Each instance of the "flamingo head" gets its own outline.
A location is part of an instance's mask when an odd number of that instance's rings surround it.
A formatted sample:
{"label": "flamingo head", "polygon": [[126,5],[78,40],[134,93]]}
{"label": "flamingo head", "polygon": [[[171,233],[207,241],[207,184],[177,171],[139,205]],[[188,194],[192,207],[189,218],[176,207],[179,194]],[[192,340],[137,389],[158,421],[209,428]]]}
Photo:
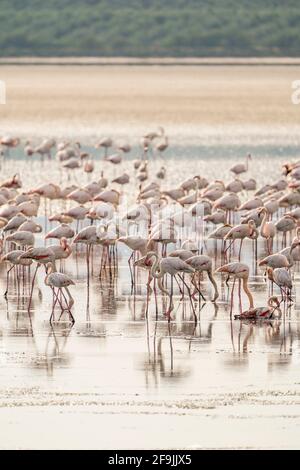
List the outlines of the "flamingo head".
{"label": "flamingo head", "polygon": [[139,267],[146,268],[146,269],[151,268],[151,267],[153,263],[152,258],[152,256],[149,252],[147,255],[141,258],[140,258],[134,262],[134,265]]}
{"label": "flamingo head", "polygon": [[268,300],[268,306],[277,308],[280,307],[280,303],[277,297],[275,296],[271,296]]}
{"label": "flamingo head", "polygon": [[65,250],[68,246],[68,242],[66,237],[62,237],[60,241],[61,247]]}
{"label": "flamingo head", "polygon": [[265,213],[267,213],[267,208],[263,206],[261,207],[259,207],[257,211],[258,214]]}

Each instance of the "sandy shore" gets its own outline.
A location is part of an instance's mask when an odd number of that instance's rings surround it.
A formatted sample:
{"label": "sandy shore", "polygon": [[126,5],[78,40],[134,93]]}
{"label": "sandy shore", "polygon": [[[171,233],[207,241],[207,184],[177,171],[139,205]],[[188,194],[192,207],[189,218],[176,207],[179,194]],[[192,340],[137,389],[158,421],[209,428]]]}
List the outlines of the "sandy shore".
{"label": "sandy shore", "polygon": [[7,132],[23,135],[67,135],[92,137],[109,133],[127,136],[136,136],[148,129],[160,124],[165,126],[173,139],[179,136],[191,137],[212,134],[220,138],[225,134],[257,134],[281,136],[283,142],[287,134],[299,135],[299,125],[300,107],[291,103],[292,82],[300,78],[300,66],[205,66],[97,66],[67,66],[45,65],[36,66],[0,65],[0,79],[6,81],[7,93],[7,104],[0,107],[1,117],[0,135]]}
{"label": "sandy shore", "polygon": [[209,57],[0,57],[0,64],[41,65],[126,65],[212,65],[300,65],[300,58],[296,57]]}

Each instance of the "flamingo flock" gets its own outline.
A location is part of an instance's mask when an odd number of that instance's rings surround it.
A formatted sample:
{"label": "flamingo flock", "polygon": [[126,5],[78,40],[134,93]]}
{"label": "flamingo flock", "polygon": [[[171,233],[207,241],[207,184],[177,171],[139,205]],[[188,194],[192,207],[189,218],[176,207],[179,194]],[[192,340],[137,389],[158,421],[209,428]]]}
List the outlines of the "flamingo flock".
{"label": "flamingo flock", "polygon": [[[17,137],[3,136],[0,140],[2,166],[15,150],[21,151],[31,165],[37,155],[43,163],[57,168],[58,179],[50,182],[45,171],[33,187],[17,172],[0,183],[0,238],[1,261],[6,269],[6,288],[3,294],[8,302],[11,295],[11,277],[13,272],[19,286],[26,281],[30,286],[27,302],[27,307],[30,314],[39,270],[43,271],[44,285],[52,291],[52,305],[49,321],[75,321],[73,311],[76,301],[72,292],[78,280],[64,272],[70,259],[84,252],[86,267],[85,277],[88,302],[90,279],[96,277],[101,282],[116,282],[121,268],[126,270],[131,295],[136,295],[145,285],[147,302],[147,315],[152,305],[150,297],[155,296],[156,319],[161,313],[169,323],[176,317],[175,304],[187,301],[193,320],[197,324],[197,307],[204,302],[227,302],[230,310],[229,317],[242,320],[269,320],[279,315],[281,303],[288,305],[295,299],[294,277],[300,257],[300,161],[283,163],[280,177],[274,181],[270,172],[269,180],[260,187],[251,174],[251,166],[256,158],[246,154],[245,161],[229,167],[224,179],[211,180],[206,175],[192,174],[186,179],[173,181],[168,175],[167,155],[172,153],[165,130],[161,127],[143,134],[137,146],[133,147],[127,142],[118,142],[110,137],[103,137],[95,143],[93,151],[79,142],[45,140],[35,145],[32,140],[23,141]],[[268,286],[265,306],[255,306],[255,291],[251,285],[253,276],[260,276]],[[113,168],[113,178],[108,177],[108,168]],[[153,168],[153,162],[160,162],[159,170]],[[123,171],[116,172],[120,164]],[[247,308],[242,307],[246,300]]]}

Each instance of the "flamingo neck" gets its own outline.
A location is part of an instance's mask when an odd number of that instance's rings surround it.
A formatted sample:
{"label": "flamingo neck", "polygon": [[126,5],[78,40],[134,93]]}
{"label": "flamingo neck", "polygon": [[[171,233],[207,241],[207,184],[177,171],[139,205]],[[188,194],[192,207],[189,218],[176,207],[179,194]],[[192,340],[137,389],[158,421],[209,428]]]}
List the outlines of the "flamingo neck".
{"label": "flamingo neck", "polygon": [[50,286],[49,279],[50,274],[51,274],[57,271],[56,268],[55,261],[54,259],[51,263],[50,267],[48,268],[50,271],[49,273],[47,269],[47,274],[44,281],[46,286]]}
{"label": "flamingo neck", "polygon": [[64,249],[64,250],[68,257],[69,256],[70,256],[72,252],[72,250],[70,246],[68,244]]}
{"label": "flamingo neck", "polygon": [[268,217],[267,211],[264,211],[264,215],[261,225],[261,234],[265,233],[264,232],[265,226],[267,221],[267,217]]}
{"label": "flamingo neck", "polygon": [[56,263],[54,258],[51,262],[51,266],[49,275],[50,274],[55,272],[57,272]]}
{"label": "flamingo neck", "polygon": [[219,296],[218,288],[215,280],[211,270],[207,270],[208,276],[211,282],[214,287],[215,292],[214,296],[213,301],[216,301]]}
{"label": "flamingo neck", "polygon": [[151,276],[154,278],[159,279],[163,277],[164,273],[162,269],[158,269],[160,270],[157,272],[158,264],[159,266],[159,261],[157,253],[153,252],[148,253],[148,256],[153,257],[155,257],[155,260],[152,266],[151,267]]}
{"label": "flamingo neck", "polygon": [[248,282],[248,278],[243,278],[243,289],[249,300],[249,309],[255,308],[254,307],[253,297],[252,295],[250,289],[249,291]]}
{"label": "flamingo neck", "polygon": [[161,292],[169,296],[170,298],[170,294],[168,290],[164,287],[162,283],[162,279],[160,277],[158,280],[158,286]]}

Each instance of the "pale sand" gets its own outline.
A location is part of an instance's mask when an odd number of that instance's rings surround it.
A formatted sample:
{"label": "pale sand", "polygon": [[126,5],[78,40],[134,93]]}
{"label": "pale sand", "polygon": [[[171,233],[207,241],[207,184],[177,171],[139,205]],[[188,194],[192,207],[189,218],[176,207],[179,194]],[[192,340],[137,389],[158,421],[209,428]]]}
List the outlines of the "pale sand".
{"label": "pale sand", "polygon": [[43,134],[85,136],[91,137],[108,132],[135,136],[149,128],[160,124],[166,126],[171,135],[223,134],[227,132],[232,135],[237,132],[272,134],[276,135],[290,133],[299,134],[300,107],[291,103],[292,82],[300,78],[300,66],[115,66],[24,66],[2,65],[0,69],[0,79],[5,80],[7,88],[7,104],[0,107],[1,117],[0,134],[9,133],[36,135]]}

